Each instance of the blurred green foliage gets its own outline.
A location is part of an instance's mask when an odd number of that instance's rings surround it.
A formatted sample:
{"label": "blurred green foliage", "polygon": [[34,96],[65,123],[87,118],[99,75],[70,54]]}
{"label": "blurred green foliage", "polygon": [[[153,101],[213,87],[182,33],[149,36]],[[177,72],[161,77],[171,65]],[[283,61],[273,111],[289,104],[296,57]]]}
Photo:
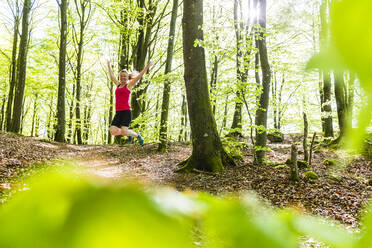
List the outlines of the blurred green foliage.
{"label": "blurred green foliage", "polygon": [[365,221],[365,232],[358,234],[349,233],[342,227],[319,218],[303,216],[291,210],[275,210],[263,203],[250,193],[239,197],[231,196],[218,197],[203,193],[187,194],[168,189],[145,190],[141,187],[129,184],[118,186],[84,179],[80,176],[59,169],[34,177],[29,184],[30,189],[18,193],[0,208],[0,247],[14,248],[35,247],[77,247],[81,248],[108,247],[252,247],[291,248],[299,247],[300,237],[311,237],[333,247],[348,247],[359,248],[370,247],[372,239],[372,213],[367,215]]}

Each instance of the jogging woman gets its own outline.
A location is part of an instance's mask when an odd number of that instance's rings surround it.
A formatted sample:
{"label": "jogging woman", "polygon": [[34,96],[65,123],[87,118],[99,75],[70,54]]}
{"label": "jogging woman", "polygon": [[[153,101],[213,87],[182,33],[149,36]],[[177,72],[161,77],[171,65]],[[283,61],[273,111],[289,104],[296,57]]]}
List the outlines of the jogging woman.
{"label": "jogging woman", "polygon": [[115,91],[115,105],[116,113],[113,119],[111,124],[110,131],[111,135],[116,136],[120,135],[125,136],[130,136],[137,137],[141,146],[143,146],[144,142],[143,137],[139,134],[128,128],[132,119],[131,107],[129,102],[132,88],[136,85],[152,64],[151,60],[140,73],[136,72],[129,73],[128,71],[124,69],[120,72],[119,77],[119,81],[115,76],[112,70],[111,66],[110,61],[107,61],[109,74],[110,78],[117,87]]}

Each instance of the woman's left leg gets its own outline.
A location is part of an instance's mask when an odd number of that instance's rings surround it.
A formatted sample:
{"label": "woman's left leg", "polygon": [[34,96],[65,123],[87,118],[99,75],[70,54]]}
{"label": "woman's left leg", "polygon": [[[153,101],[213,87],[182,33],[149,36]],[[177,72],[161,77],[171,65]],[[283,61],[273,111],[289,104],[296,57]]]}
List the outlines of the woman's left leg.
{"label": "woman's left leg", "polygon": [[132,130],[130,129],[126,126],[122,126],[121,129],[121,135],[126,136],[138,137],[138,134]]}

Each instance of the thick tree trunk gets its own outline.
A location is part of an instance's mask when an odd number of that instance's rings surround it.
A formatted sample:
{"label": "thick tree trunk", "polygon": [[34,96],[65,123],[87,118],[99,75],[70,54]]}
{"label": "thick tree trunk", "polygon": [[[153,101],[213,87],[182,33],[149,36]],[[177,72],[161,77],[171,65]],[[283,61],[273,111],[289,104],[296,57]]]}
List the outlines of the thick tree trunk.
{"label": "thick tree trunk", "polygon": [[68,0],[61,0],[61,2],[58,2],[59,7],[61,16],[60,44],[59,51],[59,74],[58,78],[59,84],[58,91],[57,114],[57,123],[56,128],[55,141],[64,142],[65,140],[65,99],[66,77],[66,56],[67,34],[68,30],[67,23],[67,16]]}
{"label": "thick tree trunk", "polygon": [[11,131],[12,127],[12,110],[14,98],[14,90],[16,86],[17,61],[17,50],[19,31],[19,25],[20,21],[19,14],[18,0],[16,2],[16,9],[14,19],[14,28],[13,39],[12,58],[10,70],[10,82],[9,87],[8,98],[6,114],[6,129],[7,131]]}
{"label": "thick tree trunk", "polygon": [[[170,83],[167,78],[164,83],[163,96],[162,104],[161,119],[160,124],[161,122],[159,138],[160,142],[158,147],[158,151],[165,152],[167,148],[167,133],[169,104],[170,92]],[[171,72],[172,61],[173,57],[175,30],[176,32],[176,24],[178,5],[178,0],[173,0],[173,6],[171,19],[169,36],[167,54],[166,64],[165,71],[165,75]]]}
{"label": "thick tree trunk", "polygon": [[[263,164],[265,157],[265,150],[267,139],[267,115],[269,104],[270,83],[271,75],[270,67],[268,59],[267,49],[266,44],[266,39],[262,31],[260,31],[260,39],[258,40],[259,52],[262,74],[262,91],[259,102],[259,107],[256,112],[255,124],[263,129],[262,131],[256,130],[256,139],[255,143],[256,149],[256,159],[258,164]],[[259,0],[259,24],[262,29],[266,30],[266,0]]]}
{"label": "thick tree trunk", "polygon": [[[182,171],[191,171],[194,169],[205,171],[217,172],[223,170],[223,166],[228,164],[235,165],[234,161],[224,150],[220,139],[218,135],[216,124],[212,112],[210,103],[205,62],[204,48],[199,46],[194,48],[195,39],[203,40],[203,30],[198,27],[203,26],[203,0],[184,0],[184,11],[182,23],[183,27],[183,45],[185,72],[184,76],[185,80],[188,106],[191,129],[193,150],[191,156],[184,164]],[[199,64],[194,64],[196,60]]]}
{"label": "thick tree trunk", "polygon": [[29,19],[31,8],[31,0],[24,0],[22,15],[22,32],[20,42],[18,62],[18,69],[17,82],[15,94],[13,110],[12,127],[12,131],[17,133],[20,131],[23,101],[24,101],[24,95],[26,75],[27,61],[28,44],[29,32]]}

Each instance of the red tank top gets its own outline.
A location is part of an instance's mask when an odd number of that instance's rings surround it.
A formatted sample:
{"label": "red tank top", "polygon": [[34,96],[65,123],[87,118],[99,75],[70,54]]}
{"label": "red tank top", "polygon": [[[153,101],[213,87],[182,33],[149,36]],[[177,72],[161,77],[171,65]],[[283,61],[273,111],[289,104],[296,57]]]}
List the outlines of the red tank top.
{"label": "red tank top", "polygon": [[130,96],[131,91],[129,90],[128,89],[126,84],[125,86],[121,88],[117,87],[115,91],[115,96],[116,102],[115,107],[116,105],[116,111],[131,110],[129,102]]}

